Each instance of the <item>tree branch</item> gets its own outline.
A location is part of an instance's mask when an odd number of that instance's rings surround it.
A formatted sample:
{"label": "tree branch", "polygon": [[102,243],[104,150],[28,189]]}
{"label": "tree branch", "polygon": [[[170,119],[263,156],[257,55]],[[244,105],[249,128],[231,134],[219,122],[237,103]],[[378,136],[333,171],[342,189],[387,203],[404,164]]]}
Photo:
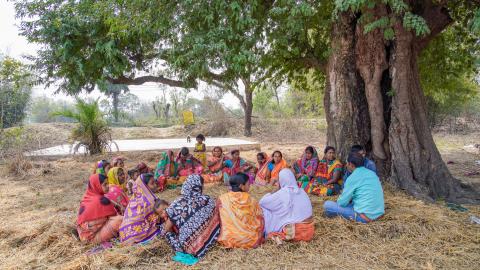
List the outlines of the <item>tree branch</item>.
{"label": "tree branch", "polygon": [[319,61],[317,58],[308,56],[310,57],[302,57],[295,60],[299,62],[299,63],[303,65],[307,68],[313,68],[318,69],[324,71],[326,68],[326,62]]}
{"label": "tree branch", "polygon": [[169,79],[162,76],[154,76],[146,75],[148,76],[143,76],[134,78],[124,77],[126,76],[121,76],[117,78],[108,78],[108,81],[113,84],[137,85],[141,85],[147,82],[152,82],[164,84],[173,87],[187,88],[191,88],[192,86],[187,83],[187,82]]}
{"label": "tree branch", "polygon": [[434,38],[444,30],[449,25],[454,22],[450,15],[448,10],[445,6],[441,5],[436,5],[429,0],[421,15],[426,21],[430,29],[430,34],[424,37],[418,37],[415,46],[418,53],[425,48],[433,38]]}

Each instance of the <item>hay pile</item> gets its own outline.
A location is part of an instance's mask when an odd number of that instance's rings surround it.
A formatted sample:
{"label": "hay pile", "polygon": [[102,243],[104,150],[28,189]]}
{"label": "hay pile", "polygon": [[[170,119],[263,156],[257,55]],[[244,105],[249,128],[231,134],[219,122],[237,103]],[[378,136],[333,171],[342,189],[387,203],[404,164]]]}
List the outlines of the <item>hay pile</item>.
{"label": "hay pile", "polygon": [[[385,185],[386,214],[381,220],[367,225],[351,223],[340,218],[328,219],[322,217],[323,198],[312,196],[316,226],[315,238],[309,243],[288,243],[279,247],[270,241],[255,250],[226,250],[218,246],[212,249],[202,261],[194,267],[185,269],[338,269],[384,269],[388,268],[405,269],[478,269],[480,258],[480,225],[469,224],[469,215],[480,216],[480,207],[472,205],[466,213],[453,212],[441,204],[425,204]],[[147,269],[182,268],[170,260],[173,253],[162,239],[145,246],[118,247],[94,256],[83,255],[93,247],[83,245],[76,240],[72,233],[80,200],[85,189],[85,184],[92,169],[93,162],[102,158],[97,156],[68,158],[42,164],[41,168],[48,167],[48,173],[32,173],[24,177],[0,176],[0,269],[83,269],[142,268]],[[270,154],[275,149],[282,149],[287,160],[291,161],[298,157],[307,142],[300,142],[292,143],[288,142],[262,143],[262,149]],[[154,152],[141,153],[125,153],[128,168],[143,160],[153,166],[159,154]],[[216,198],[227,190],[222,186],[209,186],[204,191]],[[180,193],[178,189],[165,191],[158,196],[171,202]],[[253,188],[251,194],[257,199],[270,190],[266,188]],[[246,159],[255,160],[255,151],[241,153]],[[322,141],[308,140],[316,145],[323,145]],[[0,167],[0,171],[6,171],[7,167]]]}

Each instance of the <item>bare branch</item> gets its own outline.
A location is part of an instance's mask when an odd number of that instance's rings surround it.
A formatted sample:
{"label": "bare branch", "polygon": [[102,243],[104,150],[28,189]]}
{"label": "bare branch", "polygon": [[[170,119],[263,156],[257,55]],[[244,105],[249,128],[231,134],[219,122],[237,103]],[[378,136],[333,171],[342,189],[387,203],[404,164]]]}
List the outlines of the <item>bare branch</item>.
{"label": "bare branch", "polygon": [[187,88],[191,88],[192,86],[187,83],[183,81],[174,80],[166,78],[162,76],[154,76],[146,75],[148,76],[144,76],[133,78],[122,76],[118,78],[109,78],[108,81],[113,84],[137,85],[141,85],[147,82],[152,82],[164,84],[173,87]]}

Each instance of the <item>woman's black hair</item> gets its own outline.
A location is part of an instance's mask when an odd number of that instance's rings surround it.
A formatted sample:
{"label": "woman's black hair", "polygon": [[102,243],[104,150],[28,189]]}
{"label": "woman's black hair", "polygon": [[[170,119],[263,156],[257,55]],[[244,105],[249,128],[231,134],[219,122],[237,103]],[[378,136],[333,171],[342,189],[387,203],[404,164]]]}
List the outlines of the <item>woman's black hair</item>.
{"label": "woman's black hair", "polygon": [[283,155],[281,151],[277,150],[275,150],[272,154],[271,158],[272,158],[271,160],[272,164],[276,164],[275,163],[274,157],[275,153],[279,153],[281,158],[283,159]]}
{"label": "woman's black hair", "polygon": [[199,140],[205,141],[205,136],[202,134],[198,134],[196,137],[196,139],[201,139]]}
{"label": "woman's black hair", "polygon": [[128,174],[130,178],[133,178],[133,176],[136,172],[140,171],[135,167],[134,169],[128,170]]}
{"label": "woman's black hair", "polygon": [[102,184],[106,181],[107,177],[101,174],[99,174],[99,180],[100,184]]}
{"label": "woman's black hair", "polygon": [[240,185],[245,185],[249,179],[248,175],[247,175],[243,173],[237,173],[230,178],[229,182],[233,192],[240,192],[242,191],[240,187]]}
{"label": "woman's black hair", "polygon": [[180,151],[181,153],[181,155],[185,156],[189,154],[189,149],[186,147],[182,147]]}
{"label": "woman's black hair", "polygon": [[308,152],[312,154],[315,152],[313,147],[312,146],[308,146],[305,150],[305,152]]}
{"label": "woman's black hair", "polygon": [[234,155],[236,153],[240,153],[240,150],[236,149],[234,150],[233,150],[229,153],[232,155]]}
{"label": "woman's black hair", "polygon": [[265,158],[263,154],[263,152],[259,152],[261,153],[257,153],[257,157],[262,157],[264,160]]}
{"label": "woman's black hair", "polygon": [[334,147],[330,146],[326,146],[325,151],[324,149],[324,154],[325,154],[330,150],[336,151],[336,149]]}
{"label": "woman's black hair", "polygon": [[145,185],[149,185],[148,184],[151,178],[154,178],[154,175],[150,173],[145,173],[140,176],[140,177],[142,181]]}

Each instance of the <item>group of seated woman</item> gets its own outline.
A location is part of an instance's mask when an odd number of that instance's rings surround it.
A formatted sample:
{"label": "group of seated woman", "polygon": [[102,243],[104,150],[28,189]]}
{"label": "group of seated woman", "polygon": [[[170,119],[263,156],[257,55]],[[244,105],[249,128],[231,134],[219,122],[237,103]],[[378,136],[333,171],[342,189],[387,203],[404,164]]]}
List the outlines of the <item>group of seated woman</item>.
{"label": "group of seated woman", "polygon": [[173,259],[186,264],[193,264],[203,257],[210,247],[217,242],[226,248],[254,248],[262,244],[266,239],[270,238],[280,242],[284,240],[307,241],[313,239],[314,229],[311,204],[307,194],[297,186],[293,172],[289,169],[283,169],[279,174],[279,184],[278,191],[267,194],[258,202],[248,194],[250,183],[248,174],[236,173],[229,178],[230,191],[222,195],[216,200],[209,196],[203,194],[204,180],[200,174],[189,175],[182,186],[181,195],[171,203],[159,199],[155,193],[158,191],[158,185],[152,173],[142,173],[132,184],[132,194],[126,197],[127,205],[120,207],[115,198],[109,196],[111,186],[121,186],[125,183],[121,167],[102,166],[108,175],[117,175],[115,185],[110,185],[107,177],[100,173],[93,174],[90,178],[87,189],[81,202],[77,222],[77,230],[82,241],[98,244],[107,241],[119,235],[120,242],[125,245],[145,243],[157,237],[163,237],[176,253]]}
{"label": "group of seated woman", "polygon": [[[141,163],[127,173],[124,168],[124,158],[115,158],[111,165],[106,159],[97,163],[93,174],[90,178],[87,189],[81,202],[77,220],[77,230],[81,240],[92,243],[102,243],[119,235],[120,242],[126,245],[148,242],[157,237],[163,237],[176,253],[173,259],[186,264],[195,264],[216,241],[226,248],[254,248],[260,245],[267,239],[272,239],[279,243],[283,241],[309,241],[314,237],[313,210],[308,194],[331,195],[340,193],[344,184],[344,189],[337,201],[327,201],[323,204],[326,217],[340,216],[363,223],[378,219],[384,212],[383,191],[378,177],[372,168],[367,168],[368,161],[359,147],[354,146],[347,160],[348,181],[344,183],[343,165],[335,157],[335,149],[327,146],[320,161],[315,147],[309,146],[305,150],[301,158],[290,168],[280,151],[275,151],[270,157],[262,152],[257,155],[257,167],[240,158],[240,151],[234,149],[227,158],[220,147],[213,148],[212,155],[208,157],[205,171],[200,161],[183,148],[176,157],[172,150],[163,153],[154,173],[145,163]],[[181,195],[171,203],[159,199],[155,193],[162,190],[167,183],[182,184]],[[229,191],[216,200],[203,193],[204,183],[223,182],[229,185]],[[267,194],[258,202],[248,194],[251,184],[276,186],[278,191]]]}

